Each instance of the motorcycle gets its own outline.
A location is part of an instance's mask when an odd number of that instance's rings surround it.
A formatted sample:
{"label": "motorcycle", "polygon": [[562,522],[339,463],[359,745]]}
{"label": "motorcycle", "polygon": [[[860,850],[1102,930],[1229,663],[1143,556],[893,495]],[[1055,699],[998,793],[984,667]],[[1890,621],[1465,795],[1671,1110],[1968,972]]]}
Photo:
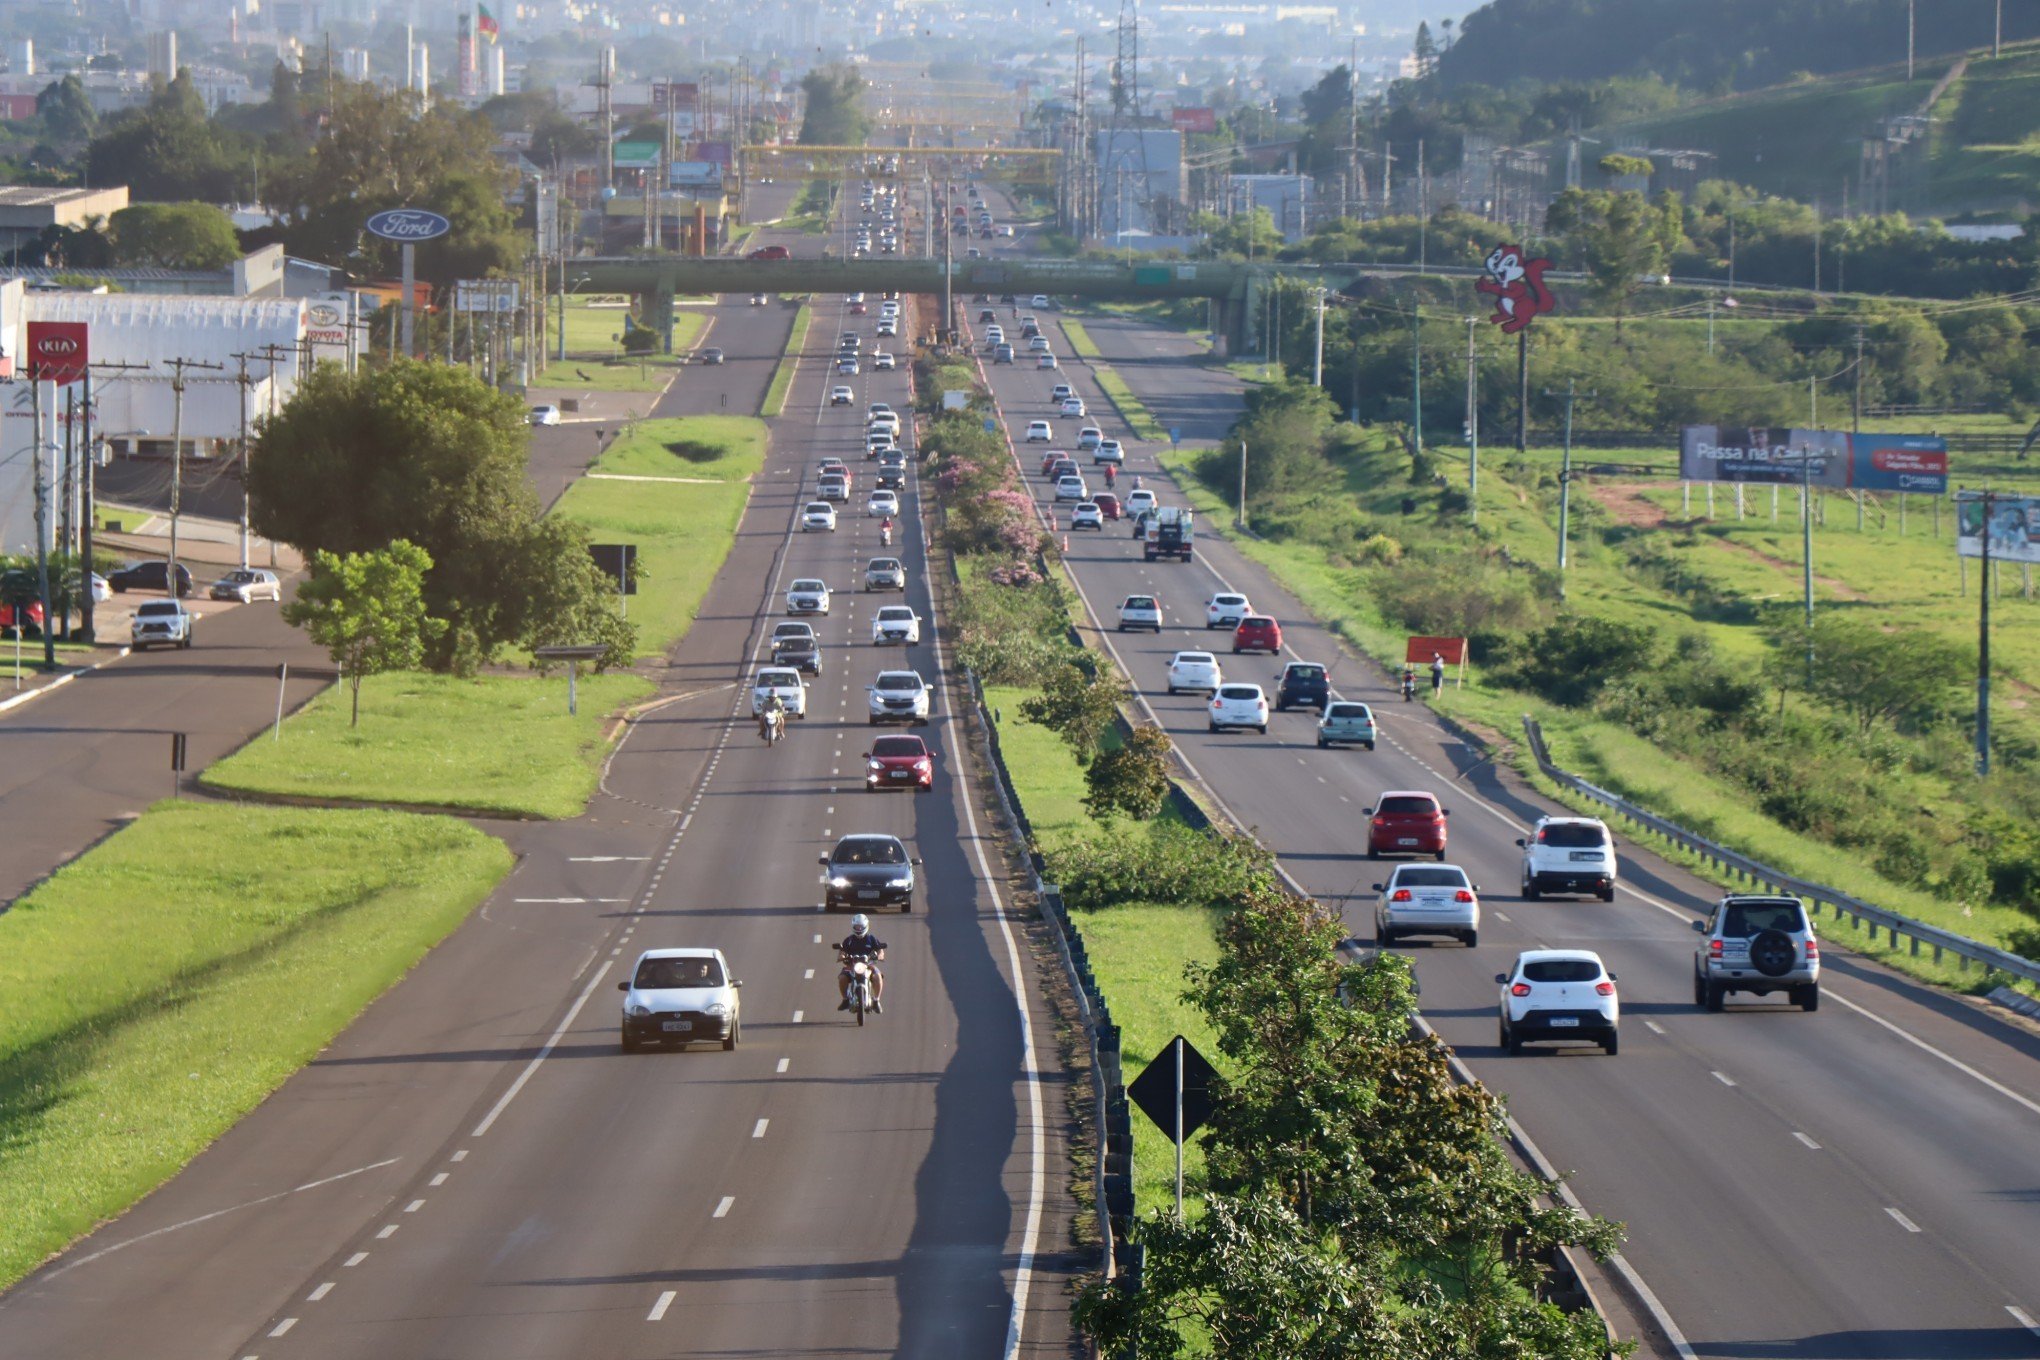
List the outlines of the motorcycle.
{"label": "motorcycle", "polygon": [[1108,463],[1105,469],[1104,478],[1107,488],[1110,489],[1116,484],[1116,473],[1114,467]]}
{"label": "motorcycle", "polygon": [[1413,673],[1405,673],[1401,679],[1401,691],[1402,697],[1405,702],[1413,701],[1416,688],[1416,681]]}
{"label": "motorcycle", "polygon": [[868,959],[839,952],[839,960],[849,975],[849,993],[850,1009],[855,1013],[857,1025],[864,1026],[866,1014],[874,1010],[874,968]]}
{"label": "motorcycle", "polygon": [[777,744],[785,735],[785,714],[781,711],[767,710],[759,714],[760,733],[761,739],[765,740],[769,746]]}
{"label": "motorcycle", "polygon": [[880,536],[882,546],[891,547],[893,535],[892,525],[888,522],[881,525]]}

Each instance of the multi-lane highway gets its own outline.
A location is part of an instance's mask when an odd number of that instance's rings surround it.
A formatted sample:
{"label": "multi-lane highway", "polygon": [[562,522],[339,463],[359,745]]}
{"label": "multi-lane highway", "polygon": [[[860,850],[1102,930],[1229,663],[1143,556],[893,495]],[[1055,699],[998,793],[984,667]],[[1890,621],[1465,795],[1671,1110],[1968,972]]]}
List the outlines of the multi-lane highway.
{"label": "multi-lane highway", "polygon": [[[935,632],[903,654],[868,642],[872,610],[901,597],[858,593],[878,524],[865,516],[864,403],[909,404],[906,371],[842,379],[824,371],[838,329],[870,329],[832,298],[819,308],[813,336],[729,558],[668,670],[668,701],[630,728],[586,817],[518,833],[519,867],[486,906],[308,1068],[161,1191],[0,1299],[0,1331],[9,1357],[590,1357],[688,1354],[973,1356],[1066,1354],[1069,1219],[1059,1058],[1028,931],[1006,890],[998,834],[965,791],[971,757]],[[890,947],[885,1013],[861,1029],[835,1011],[834,952],[846,918],[821,914],[816,856],[855,830],[897,834],[924,860],[916,911],[875,921]],[[742,1038],[735,1051],[620,1053],[616,986],[642,948],[720,947],[742,979]],[[795,576],[819,576],[839,588],[807,717],[776,748],[762,745],[749,718],[748,679]],[[865,793],[866,685],[881,667],[908,664],[940,686],[925,737],[939,753],[935,789],[923,797]],[[785,310],[722,308],[714,341],[731,353],[710,389],[751,410],[782,350]],[[860,481],[835,533],[796,531],[820,457],[849,459]],[[909,485],[897,554],[910,568],[909,604],[934,619],[916,488]],[[857,404],[830,408],[826,387],[855,380]]]}
{"label": "multi-lane highway", "polygon": [[[1068,561],[1088,606],[1109,631],[1125,595],[1157,595],[1170,623],[1161,634],[1103,634],[1140,692],[1140,704],[1240,823],[1254,828],[1303,888],[1342,907],[1353,935],[1371,942],[1373,891],[1385,868],[1364,858],[1365,810],[1384,789],[1433,789],[1452,812],[1450,854],[1486,889],[1479,947],[1411,941],[1426,1015],[1480,1078],[1508,1096],[1512,1114],[1594,1211],[1629,1224],[1628,1258],[1695,1354],[1741,1357],[2040,1356],[2040,1206],[2033,1189],[2040,1143],[2040,1040],[2006,1016],[1937,993],[1833,948],[1827,956],[1826,1004],[1816,1015],[1741,998],[1717,1016],[1691,1005],[1692,924],[1717,892],[1650,854],[1625,846],[1616,902],[1519,900],[1517,835],[1551,806],[1445,731],[1421,705],[1403,705],[1377,671],[1355,659],[1205,522],[1194,564],[1144,563],[1124,524],[1069,536]],[[1626,1039],[1620,1058],[1553,1050],[1506,1058],[1496,1046],[1496,975],[1524,948],[1591,946],[1620,978]],[[1388,738],[1377,751],[1314,749],[1312,714],[1276,715],[1267,734],[1207,732],[1202,697],[1166,695],[1166,662],[1181,649],[1216,649],[1228,677],[1269,685],[1285,659],[1333,662],[1340,691],[1373,704]],[[1033,419],[1052,420],[1059,447],[1074,448],[1079,424],[1097,423],[1132,450],[1128,469],[1175,504],[1182,495],[1122,423],[1048,313],[1042,315],[1063,367],[986,366],[1013,438]],[[1160,369],[1137,360],[1186,342],[1117,322],[1104,324],[1118,368],[1167,424],[1210,424],[1233,380],[1183,363]],[[1286,656],[1230,656],[1228,635],[1203,629],[1203,601],[1233,587],[1284,622]],[[1091,407],[1087,421],[1061,419],[1048,401],[1054,383],[1071,382]],[[1054,505],[1031,446],[1022,444],[1023,471],[1046,512]]]}

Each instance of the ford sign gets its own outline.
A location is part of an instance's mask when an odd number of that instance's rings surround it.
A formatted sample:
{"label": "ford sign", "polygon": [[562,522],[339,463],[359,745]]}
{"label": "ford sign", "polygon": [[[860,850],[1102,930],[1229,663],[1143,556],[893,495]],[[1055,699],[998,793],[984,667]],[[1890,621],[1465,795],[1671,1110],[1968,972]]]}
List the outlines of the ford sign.
{"label": "ford sign", "polygon": [[379,212],[368,219],[366,229],[369,233],[388,240],[410,243],[432,240],[450,232],[450,221],[440,214],[420,209],[400,208]]}

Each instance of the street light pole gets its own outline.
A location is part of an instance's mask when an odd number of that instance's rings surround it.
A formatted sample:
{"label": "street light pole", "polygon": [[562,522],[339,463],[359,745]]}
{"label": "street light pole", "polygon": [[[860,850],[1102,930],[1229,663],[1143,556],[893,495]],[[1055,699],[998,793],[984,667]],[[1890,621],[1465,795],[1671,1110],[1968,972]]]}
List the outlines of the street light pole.
{"label": "street light pole", "polygon": [[1478,523],[1478,458],[1479,436],[1478,378],[1475,330],[1477,318],[1465,318],[1468,334],[1467,367],[1466,422],[1469,453],[1469,509],[1471,522]]}
{"label": "street light pole", "polygon": [[[1581,395],[1591,400],[1598,394],[1594,390],[1582,395],[1576,392],[1576,380],[1569,378],[1564,397],[1565,402],[1562,465],[1560,476],[1561,496],[1557,556],[1559,598],[1563,602],[1566,598],[1566,573],[1569,561],[1568,547],[1573,415],[1576,398]],[[1544,394],[1548,397],[1559,395],[1546,388]]]}

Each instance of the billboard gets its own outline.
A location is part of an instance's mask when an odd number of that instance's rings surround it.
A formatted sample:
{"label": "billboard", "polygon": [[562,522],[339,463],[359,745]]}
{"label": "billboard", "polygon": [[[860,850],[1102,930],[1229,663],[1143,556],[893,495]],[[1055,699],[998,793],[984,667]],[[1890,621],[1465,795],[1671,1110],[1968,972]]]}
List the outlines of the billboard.
{"label": "billboard", "polygon": [[1186,134],[1211,134],[1216,132],[1216,111],[1210,107],[1177,107],[1171,110],[1171,125],[1176,131]]}
{"label": "billboard", "polygon": [[27,325],[27,371],[31,380],[65,385],[82,380],[86,375],[89,362],[88,325],[83,322],[30,321]]}
{"label": "billboard", "polygon": [[1681,435],[1680,478],[1692,482],[1799,483],[1803,480],[1819,486],[1843,488],[1849,487],[1850,461],[1847,432],[1807,429],[1742,429],[1707,426],[1685,426]]}
{"label": "billboard", "polygon": [[1983,536],[1987,509],[1991,559],[2026,565],[2040,564],[2040,498],[1998,494],[1969,493],[1956,498],[1956,541],[1958,556],[1979,558],[1983,555]]}
{"label": "billboard", "polygon": [[653,82],[651,86],[651,106],[654,111],[663,113],[669,110],[693,113],[699,106],[699,84],[691,82]]}
{"label": "billboard", "polygon": [[456,280],[454,308],[457,312],[468,313],[511,314],[517,311],[519,304],[519,285],[514,279]]}
{"label": "billboard", "polygon": [[1946,440],[1936,436],[1881,434],[1861,434],[1852,437],[1852,486],[1863,490],[1913,492],[1941,495],[1948,490],[1948,458]]}
{"label": "billboard", "polygon": [[334,292],[316,295],[306,299],[304,337],[310,347],[311,362],[331,361],[346,365],[356,346],[355,314],[357,301],[352,293]]}

